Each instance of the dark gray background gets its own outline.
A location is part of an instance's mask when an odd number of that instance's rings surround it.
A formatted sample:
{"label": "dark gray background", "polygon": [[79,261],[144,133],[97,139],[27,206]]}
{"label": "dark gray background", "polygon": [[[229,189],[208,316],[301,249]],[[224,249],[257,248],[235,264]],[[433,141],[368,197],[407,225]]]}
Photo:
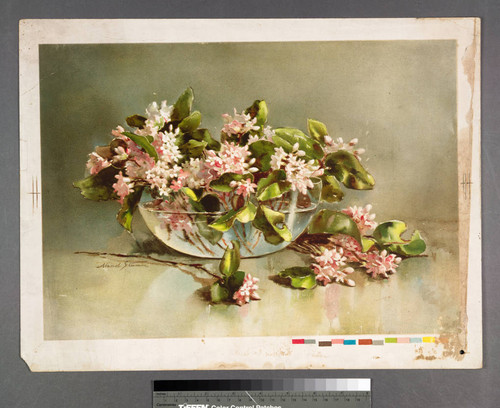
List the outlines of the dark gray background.
{"label": "dark gray background", "polygon": [[[0,0],[0,159],[2,175],[0,181],[0,314],[0,407],[151,407],[150,381],[154,379],[261,378],[294,377],[371,377],[373,381],[373,407],[500,407],[500,332],[500,284],[498,263],[500,256],[497,246],[500,239],[499,227],[500,171],[500,138],[497,131],[500,127],[499,103],[500,31],[500,2],[496,0],[441,1],[435,0],[400,1],[396,0],[337,1],[315,0],[291,1],[275,0],[233,1],[145,0],[141,2],[110,0],[48,0],[44,2],[29,0]],[[26,18],[285,18],[301,17],[362,18],[387,17],[460,17],[482,17],[482,117],[483,271],[484,364],[483,370],[408,370],[276,371],[142,372],[68,373],[31,373],[19,356],[19,289],[18,84],[18,20]]]}

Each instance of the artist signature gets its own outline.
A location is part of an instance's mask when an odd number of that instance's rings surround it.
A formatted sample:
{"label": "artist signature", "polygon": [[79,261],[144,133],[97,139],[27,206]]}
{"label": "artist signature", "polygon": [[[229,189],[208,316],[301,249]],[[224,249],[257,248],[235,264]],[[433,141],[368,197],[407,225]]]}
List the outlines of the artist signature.
{"label": "artist signature", "polygon": [[148,266],[146,262],[136,261],[121,261],[119,262],[103,262],[96,265],[97,270],[98,269],[111,269],[122,270],[127,268],[142,267],[146,267]]}

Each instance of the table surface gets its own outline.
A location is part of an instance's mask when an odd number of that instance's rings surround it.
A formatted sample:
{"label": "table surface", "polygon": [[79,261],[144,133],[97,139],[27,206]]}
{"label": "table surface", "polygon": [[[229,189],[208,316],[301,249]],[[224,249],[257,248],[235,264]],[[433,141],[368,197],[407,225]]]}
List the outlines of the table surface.
{"label": "table surface", "polygon": [[260,279],[258,292],[262,299],[240,307],[233,304],[211,304],[207,299],[207,288],[214,280],[210,275],[188,264],[201,264],[210,271],[217,272],[219,261],[167,254],[150,254],[156,260],[144,258],[145,254],[120,258],[114,254],[129,254],[134,242],[125,234],[111,241],[108,250],[101,253],[79,253],[51,250],[44,253],[44,333],[47,340],[80,339],[268,336],[389,334],[434,334],[456,332],[460,321],[460,284],[458,280],[457,258],[451,244],[456,236],[452,225],[443,224],[432,233],[425,232],[429,246],[425,257],[407,259],[402,262],[396,273],[386,280],[372,279],[360,268],[351,277],[357,282],[355,287],[334,284],[309,290],[294,289],[275,282],[273,278],[280,270],[293,266],[304,266],[310,263],[310,256],[288,249],[263,257],[242,260],[240,269]]}

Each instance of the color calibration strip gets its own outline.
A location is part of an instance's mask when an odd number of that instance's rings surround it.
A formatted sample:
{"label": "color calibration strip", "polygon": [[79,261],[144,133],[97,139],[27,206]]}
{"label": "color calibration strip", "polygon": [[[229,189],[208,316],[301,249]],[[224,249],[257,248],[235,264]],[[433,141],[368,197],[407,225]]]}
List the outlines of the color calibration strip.
{"label": "color calibration strip", "polygon": [[368,338],[364,339],[346,339],[338,338],[330,340],[323,340],[317,341],[314,339],[292,339],[292,344],[300,345],[301,344],[317,345],[320,347],[327,347],[337,345],[374,345],[397,344],[408,344],[431,343],[446,343],[447,338],[432,336],[425,336],[423,337],[388,337],[381,339],[372,339]]}
{"label": "color calibration strip", "polygon": [[334,391],[371,391],[371,378],[359,378],[355,379],[349,378],[319,378],[301,379],[291,378],[289,379],[243,380],[155,380],[153,383],[153,392],[160,392],[199,391],[293,391],[297,392]]}

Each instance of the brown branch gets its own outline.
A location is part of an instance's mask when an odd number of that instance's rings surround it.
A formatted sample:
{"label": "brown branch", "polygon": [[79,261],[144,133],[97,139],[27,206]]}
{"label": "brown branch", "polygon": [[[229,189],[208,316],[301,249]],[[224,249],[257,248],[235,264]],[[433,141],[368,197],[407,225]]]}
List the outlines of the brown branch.
{"label": "brown branch", "polygon": [[146,255],[123,254],[117,253],[98,252],[84,251],[76,251],[75,254],[83,254],[93,256],[112,256],[120,258],[135,258],[146,259],[157,263],[169,265],[177,268],[184,272],[180,267],[190,267],[198,270],[202,272],[206,273],[219,280],[221,280],[221,277],[211,272],[200,263],[187,263],[165,260]]}

